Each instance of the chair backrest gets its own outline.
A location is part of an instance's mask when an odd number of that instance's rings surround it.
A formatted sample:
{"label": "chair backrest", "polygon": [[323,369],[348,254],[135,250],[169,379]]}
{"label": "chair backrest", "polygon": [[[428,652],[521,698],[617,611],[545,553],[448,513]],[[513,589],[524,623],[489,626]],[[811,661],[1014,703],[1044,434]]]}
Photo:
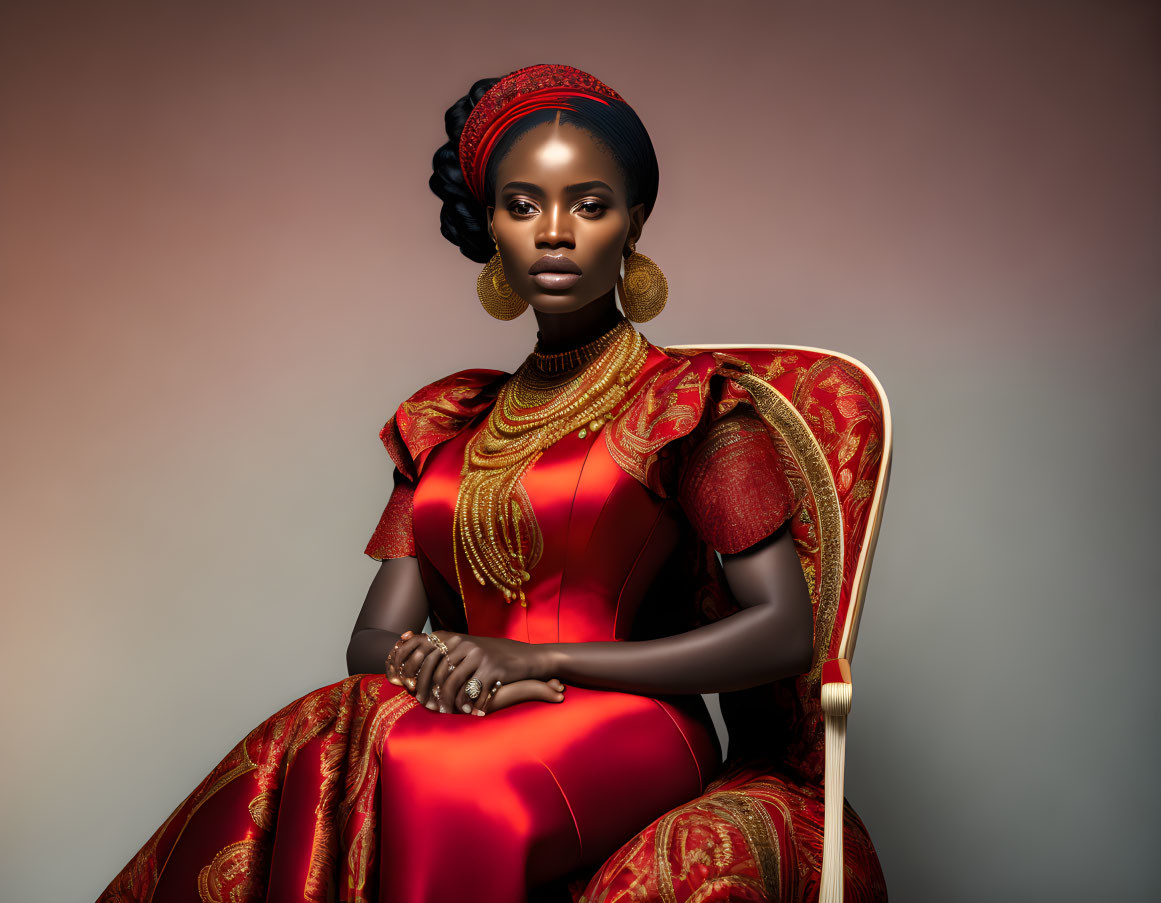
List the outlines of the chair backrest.
{"label": "chair backrest", "polygon": [[799,709],[795,718],[795,735],[789,745],[790,764],[813,776],[822,774],[823,719],[819,701],[822,666],[829,660],[852,658],[889,477],[892,435],[890,409],[882,386],[866,365],[838,352],[802,346],[698,345],[670,346],[676,352],[712,351],[743,362],[750,371],[733,379],[753,397],[754,407],[768,425],[786,444],[805,489],[805,501],[791,526],[815,607],[815,655],[812,670],[795,680]]}

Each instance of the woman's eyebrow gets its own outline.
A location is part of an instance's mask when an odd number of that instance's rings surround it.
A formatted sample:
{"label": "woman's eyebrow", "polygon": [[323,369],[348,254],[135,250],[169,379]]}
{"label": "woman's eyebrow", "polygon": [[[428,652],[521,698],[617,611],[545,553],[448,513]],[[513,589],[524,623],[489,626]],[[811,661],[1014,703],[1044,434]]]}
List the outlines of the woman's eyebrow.
{"label": "woman's eyebrow", "polygon": [[[612,187],[600,180],[591,180],[583,182],[575,183],[565,186],[565,191],[575,193],[591,190],[595,188],[602,188],[612,193]],[[511,181],[503,187],[502,191],[515,190],[522,190],[530,193],[543,194],[542,189],[534,183],[519,181]]]}

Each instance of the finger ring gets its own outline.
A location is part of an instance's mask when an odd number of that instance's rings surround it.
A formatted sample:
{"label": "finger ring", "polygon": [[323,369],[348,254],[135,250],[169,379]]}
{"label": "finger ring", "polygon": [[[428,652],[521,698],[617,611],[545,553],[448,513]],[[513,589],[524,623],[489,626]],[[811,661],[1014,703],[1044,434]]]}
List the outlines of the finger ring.
{"label": "finger ring", "polygon": [[478,704],[481,710],[485,710],[496,692],[502,685],[501,680],[496,680],[482,703]]}
{"label": "finger ring", "polygon": [[441,638],[432,633],[424,634],[434,646],[435,645],[445,656],[449,653],[449,649]]}
{"label": "finger ring", "polygon": [[473,677],[466,682],[464,686],[465,695],[470,699],[474,700],[478,698],[483,688],[481,681],[477,678]]}

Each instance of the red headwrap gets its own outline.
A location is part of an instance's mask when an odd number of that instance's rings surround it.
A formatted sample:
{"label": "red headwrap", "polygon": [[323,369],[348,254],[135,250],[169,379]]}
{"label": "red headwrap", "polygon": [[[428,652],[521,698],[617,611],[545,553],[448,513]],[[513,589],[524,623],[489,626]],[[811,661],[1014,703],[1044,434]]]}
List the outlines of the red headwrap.
{"label": "red headwrap", "polygon": [[567,100],[574,97],[588,97],[607,102],[606,98],[623,100],[614,90],[584,71],[562,64],[538,64],[519,69],[503,77],[484,94],[469,115],[461,134],[458,151],[459,161],[468,187],[477,200],[484,204],[484,174],[488,159],[501,135],[518,119],[535,110],[552,108],[575,109]]}

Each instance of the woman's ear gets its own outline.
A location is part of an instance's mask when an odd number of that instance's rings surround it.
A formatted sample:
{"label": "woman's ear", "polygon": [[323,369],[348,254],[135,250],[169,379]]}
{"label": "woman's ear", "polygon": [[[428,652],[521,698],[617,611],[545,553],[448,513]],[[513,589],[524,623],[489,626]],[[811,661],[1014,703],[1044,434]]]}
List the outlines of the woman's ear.
{"label": "woman's ear", "polygon": [[629,208],[630,227],[626,239],[626,245],[634,245],[639,241],[645,220],[644,203],[639,203]]}
{"label": "woman's ear", "polygon": [[494,215],[495,209],[494,205],[486,207],[487,230],[490,237],[495,245],[497,242],[492,226],[492,222]]}

